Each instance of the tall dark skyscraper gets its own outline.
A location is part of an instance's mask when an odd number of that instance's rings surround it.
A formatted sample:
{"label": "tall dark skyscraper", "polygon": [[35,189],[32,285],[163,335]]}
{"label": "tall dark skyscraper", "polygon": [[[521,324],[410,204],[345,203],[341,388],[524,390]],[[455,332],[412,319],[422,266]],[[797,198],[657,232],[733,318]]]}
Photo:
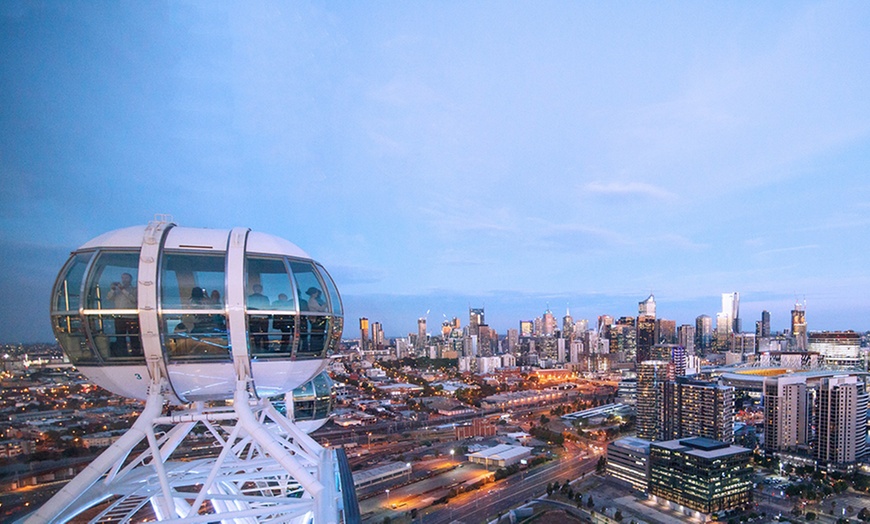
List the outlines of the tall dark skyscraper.
{"label": "tall dark skyscraper", "polygon": [[665,344],[674,344],[677,342],[676,325],[676,320],[660,319],[656,319],[656,343]]}
{"label": "tall dark skyscraper", "polygon": [[637,320],[636,353],[636,362],[640,362],[651,359],[650,358],[652,348],[655,344],[655,336],[656,326],[655,317],[646,315],[640,315]]}
{"label": "tall dark skyscraper", "polygon": [[427,318],[422,317],[418,319],[418,326],[417,337],[415,345],[415,349],[419,350],[425,347],[427,335]]}
{"label": "tall dark skyscraper", "polygon": [[469,308],[469,327],[468,329],[469,335],[479,335],[479,326],[485,323],[484,312],[484,308]]}
{"label": "tall dark skyscraper", "polygon": [[709,349],[712,344],[712,318],[707,315],[701,315],[696,318],[695,327],[695,333],[696,339],[695,344],[698,349],[703,351]]}

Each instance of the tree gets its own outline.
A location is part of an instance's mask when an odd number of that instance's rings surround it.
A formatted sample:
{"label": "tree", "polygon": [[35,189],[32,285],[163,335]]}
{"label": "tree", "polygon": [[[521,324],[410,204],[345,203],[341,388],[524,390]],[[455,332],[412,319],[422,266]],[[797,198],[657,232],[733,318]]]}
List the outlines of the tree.
{"label": "tree", "polygon": [[600,474],[603,474],[606,470],[606,464],[607,462],[605,456],[601,456],[598,461],[596,467],[596,472]]}
{"label": "tree", "polygon": [[588,498],[587,503],[587,507],[591,509],[594,508],[594,501],[592,496],[591,494]]}
{"label": "tree", "polygon": [[810,521],[815,520],[816,516],[817,515],[813,512],[807,512],[805,516],[806,520]]}
{"label": "tree", "polygon": [[623,518],[623,516],[620,510],[618,509],[617,509],[614,515],[614,519],[619,522],[621,522]]}

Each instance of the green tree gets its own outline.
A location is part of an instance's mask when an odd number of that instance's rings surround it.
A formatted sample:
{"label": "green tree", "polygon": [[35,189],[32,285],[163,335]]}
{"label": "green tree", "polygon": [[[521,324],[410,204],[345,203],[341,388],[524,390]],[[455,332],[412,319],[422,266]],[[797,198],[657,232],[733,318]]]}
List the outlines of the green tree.
{"label": "green tree", "polygon": [[816,516],[816,513],[812,512],[807,512],[805,516],[806,520],[810,521],[815,520]]}
{"label": "green tree", "polygon": [[605,456],[601,456],[598,461],[596,467],[596,472],[600,474],[603,474],[606,470],[606,464],[607,462]]}

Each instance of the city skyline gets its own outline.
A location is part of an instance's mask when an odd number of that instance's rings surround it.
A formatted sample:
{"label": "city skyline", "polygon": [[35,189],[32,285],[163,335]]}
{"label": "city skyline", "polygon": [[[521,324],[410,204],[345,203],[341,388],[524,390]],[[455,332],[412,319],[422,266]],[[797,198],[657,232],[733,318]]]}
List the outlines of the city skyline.
{"label": "city skyline", "polygon": [[70,251],[105,231],[147,223],[157,213],[169,213],[182,226],[224,228],[243,226],[292,240],[330,271],[342,294],[348,327],[362,317],[381,323],[388,337],[416,333],[416,321],[429,311],[430,333],[445,315],[467,321],[468,307],[486,307],[486,321],[501,334],[550,308],[559,319],[568,306],[574,318],[635,316],[637,302],[654,292],[660,317],[691,325],[701,313],[716,318],[722,293],[739,291],[743,332],[752,332],[762,310],[769,310],[773,331],[786,329],[793,303],[806,301],[808,331],[870,329],[870,280],[866,268],[870,204],[870,67],[870,6],[862,2],[735,5],[393,4],[121,4],[4,2],[0,7],[0,173],[5,191],[0,192],[0,343],[50,341],[49,291]]}

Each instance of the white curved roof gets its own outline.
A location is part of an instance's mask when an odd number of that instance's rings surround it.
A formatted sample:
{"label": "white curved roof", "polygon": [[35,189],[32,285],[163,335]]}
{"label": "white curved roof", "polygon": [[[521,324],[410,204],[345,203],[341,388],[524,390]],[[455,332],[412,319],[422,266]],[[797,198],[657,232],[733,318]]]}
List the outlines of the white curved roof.
{"label": "white curved roof", "polygon": [[80,246],[79,249],[84,249],[102,247],[141,247],[143,236],[146,226],[139,225],[115,230],[100,235]]}
{"label": "white curved roof", "polygon": [[[222,229],[176,227],[170,229],[166,236],[165,249],[212,249],[218,251],[226,251],[230,230]],[[255,253],[284,255],[301,258],[312,259],[309,255],[295,244],[277,236],[255,231],[249,231],[247,239],[246,253]],[[100,235],[80,246],[78,250],[102,247],[121,247],[136,248],[141,247],[144,234],[147,226],[142,225],[114,230]]]}

